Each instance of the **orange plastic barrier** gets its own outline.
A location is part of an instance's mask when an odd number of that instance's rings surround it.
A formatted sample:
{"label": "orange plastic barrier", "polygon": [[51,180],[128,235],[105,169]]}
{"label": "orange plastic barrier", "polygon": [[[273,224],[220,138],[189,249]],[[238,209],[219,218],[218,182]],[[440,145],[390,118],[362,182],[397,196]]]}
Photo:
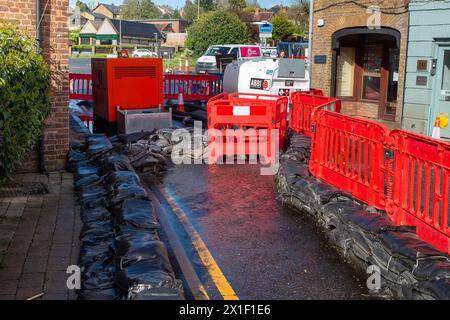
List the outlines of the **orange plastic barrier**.
{"label": "orange plastic barrier", "polygon": [[163,78],[164,83],[163,84],[164,99],[178,99],[179,93],[183,94],[184,101],[206,101],[222,92],[222,81],[219,76],[209,75],[174,74],[165,74]]}
{"label": "orange plastic barrier", "polygon": [[288,104],[288,98],[271,95],[243,94],[238,93],[230,94],[222,93],[208,101],[207,110],[208,114],[209,152],[209,163],[216,163],[218,159],[224,156],[247,155],[259,155],[265,158],[266,163],[270,163],[275,159],[276,145],[273,144],[272,137],[274,137],[279,144],[279,150],[283,147],[285,136],[287,123],[286,123]]}
{"label": "orange plastic barrier", "polygon": [[92,100],[92,78],[90,74],[83,74],[69,73],[69,99],[82,100]]}
{"label": "orange plastic barrier", "polygon": [[440,250],[450,253],[450,214],[449,201],[450,195],[449,191],[450,183],[450,143],[441,141],[417,134],[400,130],[391,132],[392,147],[390,156],[393,160],[394,165],[389,177],[392,184],[392,193],[387,200],[386,210],[397,224],[416,226],[418,236],[430,243]]}
{"label": "orange plastic barrier", "polygon": [[291,95],[292,107],[290,114],[290,119],[289,126],[295,131],[310,136],[312,135],[311,122],[313,112],[315,112],[321,109],[335,111],[339,113],[341,109],[341,101],[335,98],[325,97],[321,95],[313,95],[316,93],[324,93],[320,90],[312,89],[311,92],[314,94],[300,92],[295,92]]}
{"label": "orange plastic barrier", "polygon": [[384,180],[386,172],[384,161],[384,142],[389,133],[388,128],[381,124],[339,114],[335,112],[321,110],[316,113],[314,125],[316,129],[312,142],[311,158],[309,164],[311,173],[318,178],[340,189],[348,192],[357,198],[379,209],[385,209],[385,185]]}

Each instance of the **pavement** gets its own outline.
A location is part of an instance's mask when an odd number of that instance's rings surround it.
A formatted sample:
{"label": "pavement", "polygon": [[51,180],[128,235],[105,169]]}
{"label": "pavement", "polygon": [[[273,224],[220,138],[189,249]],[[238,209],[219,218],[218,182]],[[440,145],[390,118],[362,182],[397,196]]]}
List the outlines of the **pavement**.
{"label": "pavement", "polygon": [[75,299],[75,292],[67,290],[66,283],[67,277],[66,270],[69,265],[77,264],[79,251],[79,242],[78,237],[81,226],[73,188],[73,175],[66,172],[51,172],[48,177],[37,173],[27,174],[18,174],[13,177],[14,182],[44,182],[49,190],[49,194],[0,198],[0,300],[9,299],[26,299],[44,293],[39,299],[60,300]]}

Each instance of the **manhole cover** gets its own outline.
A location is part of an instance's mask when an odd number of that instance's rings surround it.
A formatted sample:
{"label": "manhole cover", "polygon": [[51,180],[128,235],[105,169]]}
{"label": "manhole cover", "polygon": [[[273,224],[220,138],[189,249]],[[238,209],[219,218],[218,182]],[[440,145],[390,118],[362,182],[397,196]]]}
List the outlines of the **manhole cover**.
{"label": "manhole cover", "polygon": [[41,195],[48,194],[49,191],[45,183],[40,182],[20,183],[12,182],[0,183],[0,198],[13,197],[18,197],[32,195]]}

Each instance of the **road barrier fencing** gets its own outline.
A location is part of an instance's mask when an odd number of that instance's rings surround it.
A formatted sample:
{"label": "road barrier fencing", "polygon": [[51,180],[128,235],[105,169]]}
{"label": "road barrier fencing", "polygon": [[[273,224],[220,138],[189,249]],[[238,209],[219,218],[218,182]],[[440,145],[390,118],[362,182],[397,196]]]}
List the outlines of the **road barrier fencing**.
{"label": "road barrier fencing", "polygon": [[92,100],[92,76],[89,74],[85,74],[69,73],[69,99],[80,100]]}
{"label": "road barrier fencing", "polygon": [[211,75],[202,75],[180,74],[165,74],[163,80],[163,91],[165,100],[177,100],[180,92],[183,96],[184,101],[207,101],[222,92],[222,81],[219,76]]}
{"label": "road barrier fencing", "polygon": [[209,164],[215,163],[224,156],[256,155],[263,156],[266,163],[273,163],[276,159],[279,149],[283,147],[286,133],[287,121],[288,98],[272,95],[246,94],[236,93],[230,94],[222,93],[208,101],[207,107],[209,143],[208,150]]}

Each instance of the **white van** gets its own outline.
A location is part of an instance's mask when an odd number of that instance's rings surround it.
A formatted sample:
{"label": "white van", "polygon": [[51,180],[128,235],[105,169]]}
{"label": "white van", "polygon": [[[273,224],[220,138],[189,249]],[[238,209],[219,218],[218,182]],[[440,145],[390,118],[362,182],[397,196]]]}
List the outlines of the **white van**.
{"label": "white van", "polygon": [[236,56],[237,60],[244,60],[256,58],[260,58],[263,56],[261,48],[259,45],[213,45],[208,48],[204,54],[197,60],[196,71],[198,73],[219,73],[219,69],[216,63],[216,55],[232,55]]}

